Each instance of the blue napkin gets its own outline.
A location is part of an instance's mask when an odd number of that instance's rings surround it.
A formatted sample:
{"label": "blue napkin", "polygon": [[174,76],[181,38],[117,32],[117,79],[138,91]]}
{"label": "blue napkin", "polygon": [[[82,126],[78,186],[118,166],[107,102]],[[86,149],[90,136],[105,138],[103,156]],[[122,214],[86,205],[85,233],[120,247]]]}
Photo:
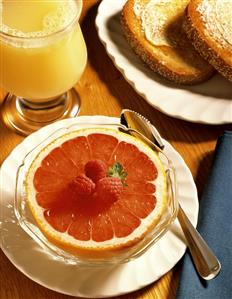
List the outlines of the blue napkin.
{"label": "blue napkin", "polygon": [[193,265],[188,251],[186,252],[183,263],[183,268],[180,277],[180,282],[176,298],[179,299],[232,299],[232,132],[227,131],[219,138],[216,146],[213,164],[210,175],[202,196],[200,203],[200,210],[199,215],[198,230],[211,248],[220,261],[222,267],[221,271],[217,277],[209,281],[205,281],[199,278]]}

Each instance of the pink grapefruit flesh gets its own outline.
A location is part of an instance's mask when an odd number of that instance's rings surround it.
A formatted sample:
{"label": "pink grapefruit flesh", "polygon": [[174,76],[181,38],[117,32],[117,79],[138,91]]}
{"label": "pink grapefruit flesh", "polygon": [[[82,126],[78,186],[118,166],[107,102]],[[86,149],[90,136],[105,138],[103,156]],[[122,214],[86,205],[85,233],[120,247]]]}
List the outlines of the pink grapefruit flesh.
{"label": "pink grapefruit flesh", "polygon": [[[50,229],[43,229],[41,222],[35,211],[39,209],[45,220],[53,229],[53,234],[57,232],[65,234],[74,239],[81,242],[96,242],[100,244],[114,239],[121,239],[128,238],[125,242],[127,247],[130,242],[130,236],[134,231],[140,227],[143,222],[156,208],[157,202],[156,185],[156,181],[160,171],[161,164],[157,167],[156,159],[151,159],[151,151],[145,151],[139,147],[140,143],[130,143],[130,137],[122,133],[112,134],[110,130],[101,132],[94,132],[66,140],[54,148],[48,151],[47,155],[38,159],[33,176],[33,187],[35,198],[34,202],[29,201],[32,212],[41,228],[46,231]],[[119,199],[115,202],[109,203],[90,196],[87,199],[77,195],[72,187],[73,180],[79,175],[84,174],[84,168],[87,162],[95,159],[99,159],[105,162],[108,168],[116,162],[120,162],[127,174],[123,190]],[[157,222],[151,219],[150,223]],[[107,243],[102,246],[107,248]],[[30,184],[27,179],[27,186]],[[162,188],[165,189],[165,182]],[[120,138],[123,134],[124,138]],[[100,249],[100,245],[96,246]]]}

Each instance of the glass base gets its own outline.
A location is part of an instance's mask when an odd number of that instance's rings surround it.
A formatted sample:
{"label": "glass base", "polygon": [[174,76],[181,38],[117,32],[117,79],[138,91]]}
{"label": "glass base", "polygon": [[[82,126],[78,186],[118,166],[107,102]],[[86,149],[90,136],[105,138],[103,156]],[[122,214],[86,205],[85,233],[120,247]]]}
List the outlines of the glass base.
{"label": "glass base", "polygon": [[74,88],[67,92],[55,98],[49,100],[45,102],[32,102],[29,100],[24,99],[11,94],[7,95],[3,103],[2,112],[2,118],[5,124],[10,128],[23,135],[28,135],[44,126],[54,122],[55,121],[67,118],[75,117],[78,113],[80,108],[80,98],[78,94]]}

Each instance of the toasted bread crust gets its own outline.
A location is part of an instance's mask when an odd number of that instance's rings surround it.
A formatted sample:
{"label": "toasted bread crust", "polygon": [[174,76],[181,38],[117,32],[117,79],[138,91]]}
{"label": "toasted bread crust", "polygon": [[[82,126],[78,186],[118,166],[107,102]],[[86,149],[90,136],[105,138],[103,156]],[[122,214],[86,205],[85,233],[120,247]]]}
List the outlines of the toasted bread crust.
{"label": "toasted bread crust", "polygon": [[121,16],[121,22],[123,31],[128,42],[134,51],[151,69],[169,80],[179,84],[185,84],[189,85],[198,83],[206,80],[213,75],[214,69],[206,62],[199,55],[187,39],[187,36],[181,34],[181,39],[182,41],[180,47],[175,48],[170,46],[155,46],[148,41],[144,35],[141,25],[141,21],[134,15],[134,0],[128,0],[123,8]]}
{"label": "toasted bread crust", "polygon": [[221,74],[229,80],[232,81],[232,65],[228,58],[232,56],[232,52],[225,48],[215,40],[207,34],[207,30],[202,20],[201,13],[196,9],[201,2],[201,0],[191,0],[191,1],[187,8],[185,12],[185,16],[183,24],[183,28],[185,31],[189,39],[201,56],[206,60]]}

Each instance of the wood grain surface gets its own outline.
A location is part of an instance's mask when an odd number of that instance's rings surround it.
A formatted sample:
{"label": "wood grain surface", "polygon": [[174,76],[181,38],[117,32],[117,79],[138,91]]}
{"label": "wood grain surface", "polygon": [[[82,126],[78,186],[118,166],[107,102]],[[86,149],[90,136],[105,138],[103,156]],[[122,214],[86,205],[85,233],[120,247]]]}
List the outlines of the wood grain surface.
{"label": "wood grain surface", "polygon": [[[111,60],[107,55],[103,46],[99,40],[95,26],[95,19],[97,12],[99,1],[95,0],[84,0],[84,6],[80,22],[82,28],[88,51],[88,63],[85,72],[76,87],[82,99],[80,115],[96,115],[119,116],[121,109],[128,108],[137,111],[147,117],[157,128],[165,139],[169,141],[173,146],[182,156],[190,169],[195,180],[200,198],[208,175],[217,138],[225,130],[232,129],[231,125],[223,125],[217,126],[192,123],[172,118],[151,107],[142,97],[138,95],[126,81],[118,70],[114,66]],[[41,299],[45,298],[54,299],[67,299],[72,297],[60,294],[47,289],[32,281],[15,268],[0,250],[0,299]],[[125,299],[174,299],[179,281],[179,274],[181,270],[181,261],[170,272],[165,275],[158,281],[138,291],[119,297]],[[18,144],[25,138],[9,130],[0,120],[0,165],[17,144]],[[1,89],[0,96],[0,107],[6,93]]]}

